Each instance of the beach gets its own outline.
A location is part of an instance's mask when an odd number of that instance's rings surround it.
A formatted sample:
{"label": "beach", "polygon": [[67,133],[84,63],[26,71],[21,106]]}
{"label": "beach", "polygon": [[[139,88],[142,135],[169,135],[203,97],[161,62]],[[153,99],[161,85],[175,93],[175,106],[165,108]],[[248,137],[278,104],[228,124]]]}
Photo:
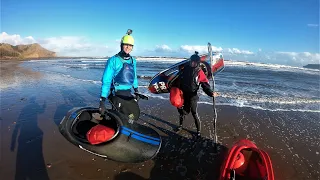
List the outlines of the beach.
{"label": "beach", "polygon": [[88,179],[110,180],[131,179],[217,179],[222,161],[227,150],[238,140],[247,138],[269,154],[274,167],[275,179],[287,180],[315,180],[320,179],[320,134],[320,113],[311,111],[269,110],[247,107],[240,107],[220,104],[216,105],[218,116],[217,122],[218,152],[214,152],[213,133],[213,116],[212,105],[208,103],[199,103],[198,112],[201,119],[202,137],[196,141],[192,136],[196,129],[191,114],[186,119],[184,123],[185,131],[176,134],[173,130],[178,124],[178,112],[166,98],[152,97],[147,101],[143,100],[138,101],[142,112],[138,123],[154,128],[162,137],[162,145],[159,153],[155,158],[142,163],[132,164],[120,163],[98,157],[84,151],[68,142],[59,132],[58,125],[67,112],[74,107],[82,107],[87,106],[98,107],[100,91],[100,85],[95,81],[89,83],[87,79],[77,82],[74,77],[64,76],[45,71],[37,71],[38,67],[25,65],[21,62],[1,61],[1,112],[0,119],[1,135],[0,152],[1,158],[0,177],[5,180],[18,179],[60,180],[67,179],[83,180]]}

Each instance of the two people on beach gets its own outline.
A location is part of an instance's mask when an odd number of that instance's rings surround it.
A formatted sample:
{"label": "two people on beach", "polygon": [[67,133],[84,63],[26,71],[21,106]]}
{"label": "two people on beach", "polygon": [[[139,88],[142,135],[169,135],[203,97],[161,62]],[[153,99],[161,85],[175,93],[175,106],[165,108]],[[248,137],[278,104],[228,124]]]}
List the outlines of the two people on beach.
{"label": "two people on beach", "polygon": [[[122,37],[120,47],[121,49],[119,53],[108,59],[105,68],[102,78],[102,83],[99,107],[100,114],[104,115],[106,112],[105,102],[108,97],[113,107],[128,117],[129,121],[131,123],[139,118],[140,114],[140,109],[137,100],[138,96],[132,96],[132,88],[136,94],[138,91],[138,82],[136,68],[136,59],[130,55],[134,45],[134,40],[132,36],[132,30],[129,29],[126,35]],[[178,108],[180,124],[177,130],[181,130],[185,116],[191,112],[193,116],[197,130],[197,135],[200,136],[200,120],[197,111],[197,103],[199,99],[197,94],[200,84],[208,96],[216,96],[217,94],[211,90],[209,82],[207,77],[202,69],[204,68],[200,66],[200,58],[197,53],[193,55],[192,54],[190,63],[184,67],[179,78],[180,81],[179,86],[183,93],[184,103],[182,107]],[[92,133],[91,137],[97,137],[97,132],[89,131]]]}

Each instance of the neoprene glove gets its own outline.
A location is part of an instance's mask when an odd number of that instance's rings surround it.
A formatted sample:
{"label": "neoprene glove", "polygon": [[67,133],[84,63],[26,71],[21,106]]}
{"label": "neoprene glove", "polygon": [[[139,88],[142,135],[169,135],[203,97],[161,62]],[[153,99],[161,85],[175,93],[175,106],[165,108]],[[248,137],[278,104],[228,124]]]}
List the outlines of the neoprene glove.
{"label": "neoprene glove", "polygon": [[106,111],[105,103],[105,99],[107,98],[101,97],[100,100],[99,110],[101,115],[104,115]]}

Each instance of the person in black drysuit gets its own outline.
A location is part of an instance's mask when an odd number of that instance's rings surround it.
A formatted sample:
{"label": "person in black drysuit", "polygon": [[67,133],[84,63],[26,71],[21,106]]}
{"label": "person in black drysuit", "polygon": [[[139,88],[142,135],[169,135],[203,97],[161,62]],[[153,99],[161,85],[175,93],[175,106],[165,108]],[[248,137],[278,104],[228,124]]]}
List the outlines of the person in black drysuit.
{"label": "person in black drysuit", "polygon": [[180,73],[181,73],[178,79],[179,86],[183,93],[184,103],[181,108],[177,108],[179,113],[179,125],[176,131],[182,130],[182,125],[186,115],[187,115],[191,112],[194,119],[197,130],[197,136],[200,136],[201,127],[201,123],[197,111],[197,104],[199,97],[197,93],[199,89],[200,85],[205,93],[210,97],[217,96],[217,93],[212,90],[210,86],[209,81],[207,77],[201,68],[200,63],[200,58],[197,52],[190,57],[190,62],[186,64],[183,68]]}

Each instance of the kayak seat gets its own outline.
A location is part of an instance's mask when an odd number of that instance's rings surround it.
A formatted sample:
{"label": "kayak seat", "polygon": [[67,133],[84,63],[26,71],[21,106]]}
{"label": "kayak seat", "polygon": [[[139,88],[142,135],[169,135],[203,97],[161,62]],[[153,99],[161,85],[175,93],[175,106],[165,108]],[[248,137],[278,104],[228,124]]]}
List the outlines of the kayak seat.
{"label": "kayak seat", "polygon": [[86,134],[92,127],[96,125],[96,123],[92,122],[91,119],[92,118],[89,112],[85,111],[80,114],[77,121],[72,128],[72,131],[74,134],[75,135],[83,141],[87,143],[88,143],[87,139],[86,138]]}

